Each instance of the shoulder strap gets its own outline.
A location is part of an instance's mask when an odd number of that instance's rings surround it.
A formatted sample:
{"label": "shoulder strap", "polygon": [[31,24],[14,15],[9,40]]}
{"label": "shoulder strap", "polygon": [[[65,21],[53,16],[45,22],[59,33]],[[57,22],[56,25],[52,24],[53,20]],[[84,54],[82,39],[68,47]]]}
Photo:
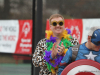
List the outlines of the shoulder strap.
{"label": "shoulder strap", "polygon": [[78,51],[80,46],[80,44],[77,45],[72,47],[72,62],[75,61],[75,60],[77,56]]}

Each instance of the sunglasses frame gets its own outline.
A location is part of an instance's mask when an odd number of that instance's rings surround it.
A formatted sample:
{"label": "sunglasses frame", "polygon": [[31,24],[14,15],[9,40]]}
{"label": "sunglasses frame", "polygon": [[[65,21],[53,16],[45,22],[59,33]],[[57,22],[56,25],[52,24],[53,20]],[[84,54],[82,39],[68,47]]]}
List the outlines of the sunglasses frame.
{"label": "sunglasses frame", "polygon": [[[64,22],[62,19],[61,21],[52,21],[51,24],[53,26],[57,26],[57,24],[60,26],[63,26],[64,25]],[[58,23],[62,22],[63,24],[63,25],[61,25]],[[56,25],[52,24],[55,22],[56,24]]]}

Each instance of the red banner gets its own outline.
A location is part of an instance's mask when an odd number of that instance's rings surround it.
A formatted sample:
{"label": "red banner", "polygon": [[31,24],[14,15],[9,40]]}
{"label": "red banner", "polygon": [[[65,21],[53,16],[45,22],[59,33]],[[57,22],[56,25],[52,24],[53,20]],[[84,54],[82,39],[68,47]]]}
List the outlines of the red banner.
{"label": "red banner", "polygon": [[6,53],[10,53],[25,54],[32,54],[32,20],[0,20],[0,52]]}
{"label": "red banner", "polygon": [[31,54],[32,52],[32,20],[19,20],[19,35],[16,48],[15,53],[22,54]]}

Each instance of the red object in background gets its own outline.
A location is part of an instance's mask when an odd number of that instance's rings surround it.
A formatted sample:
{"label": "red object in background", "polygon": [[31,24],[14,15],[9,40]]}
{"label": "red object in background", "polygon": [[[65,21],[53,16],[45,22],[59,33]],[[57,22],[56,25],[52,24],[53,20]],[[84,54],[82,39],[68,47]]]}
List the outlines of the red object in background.
{"label": "red object in background", "polygon": [[[79,60],[75,61],[67,66],[66,67],[62,72],[61,75],[84,75],[82,74],[86,75],[100,75],[100,63],[96,62],[92,60],[84,59]],[[84,71],[84,69],[85,69],[85,70]],[[86,74],[86,72],[87,72],[87,73]],[[95,74],[95,73],[96,73],[97,74]]]}
{"label": "red object in background", "polygon": [[19,20],[19,35],[16,47],[15,54],[17,53],[18,54],[32,54],[32,20]]}
{"label": "red object in background", "polygon": [[[72,33],[71,33],[73,37],[77,38],[79,42],[80,43],[81,43],[83,31],[83,26],[82,19],[65,19],[65,28],[66,28],[70,29]],[[46,30],[47,30],[51,29],[49,27],[49,20],[47,20],[46,26]]]}
{"label": "red object in background", "polygon": [[83,31],[83,26],[82,19],[65,19],[65,28],[71,29],[72,35],[74,37],[78,39],[79,43],[81,43]]}
{"label": "red object in background", "polygon": [[47,20],[46,25],[46,30],[49,30],[50,29],[49,24],[49,20]]}
{"label": "red object in background", "polygon": [[[19,35],[16,47],[15,54],[20,54],[31,55],[32,53],[32,20],[19,20]],[[31,57],[24,56],[20,56],[14,55],[13,56],[16,61],[16,64],[18,64],[18,60],[31,60]]]}

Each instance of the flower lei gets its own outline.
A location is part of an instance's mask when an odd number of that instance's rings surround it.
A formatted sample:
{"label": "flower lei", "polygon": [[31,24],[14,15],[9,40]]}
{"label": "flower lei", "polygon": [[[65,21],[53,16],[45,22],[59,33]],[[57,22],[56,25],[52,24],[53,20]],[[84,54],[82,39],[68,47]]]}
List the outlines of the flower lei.
{"label": "flower lei", "polygon": [[[58,66],[60,63],[63,57],[63,56],[57,54],[56,56],[57,57],[51,60],[50,56],[52,51],[53,50],[51,50],[54,43],[55,42],[56,42],[57,37],[53,37],[53,32],[50,30],[46,30],[47,36],[46,44],[47,46],[47,51],[46,49],[44,54],[45,54],[44,58],[46,61],[47,67],[50,72],[53,72],[52,69],[54,70],[57,66],[58,68]],[[64,53],[66,53],[67,50],[66,49],[71,46],[73,46],[69,40],[72,38],[70,33],[71,33],[70,29],[65,29],[67,30],[64,30],[61,37],[61,41],[59,45],[60,47],[62,42],[63,42],[64,47],[65,45],[65,49]]]}

